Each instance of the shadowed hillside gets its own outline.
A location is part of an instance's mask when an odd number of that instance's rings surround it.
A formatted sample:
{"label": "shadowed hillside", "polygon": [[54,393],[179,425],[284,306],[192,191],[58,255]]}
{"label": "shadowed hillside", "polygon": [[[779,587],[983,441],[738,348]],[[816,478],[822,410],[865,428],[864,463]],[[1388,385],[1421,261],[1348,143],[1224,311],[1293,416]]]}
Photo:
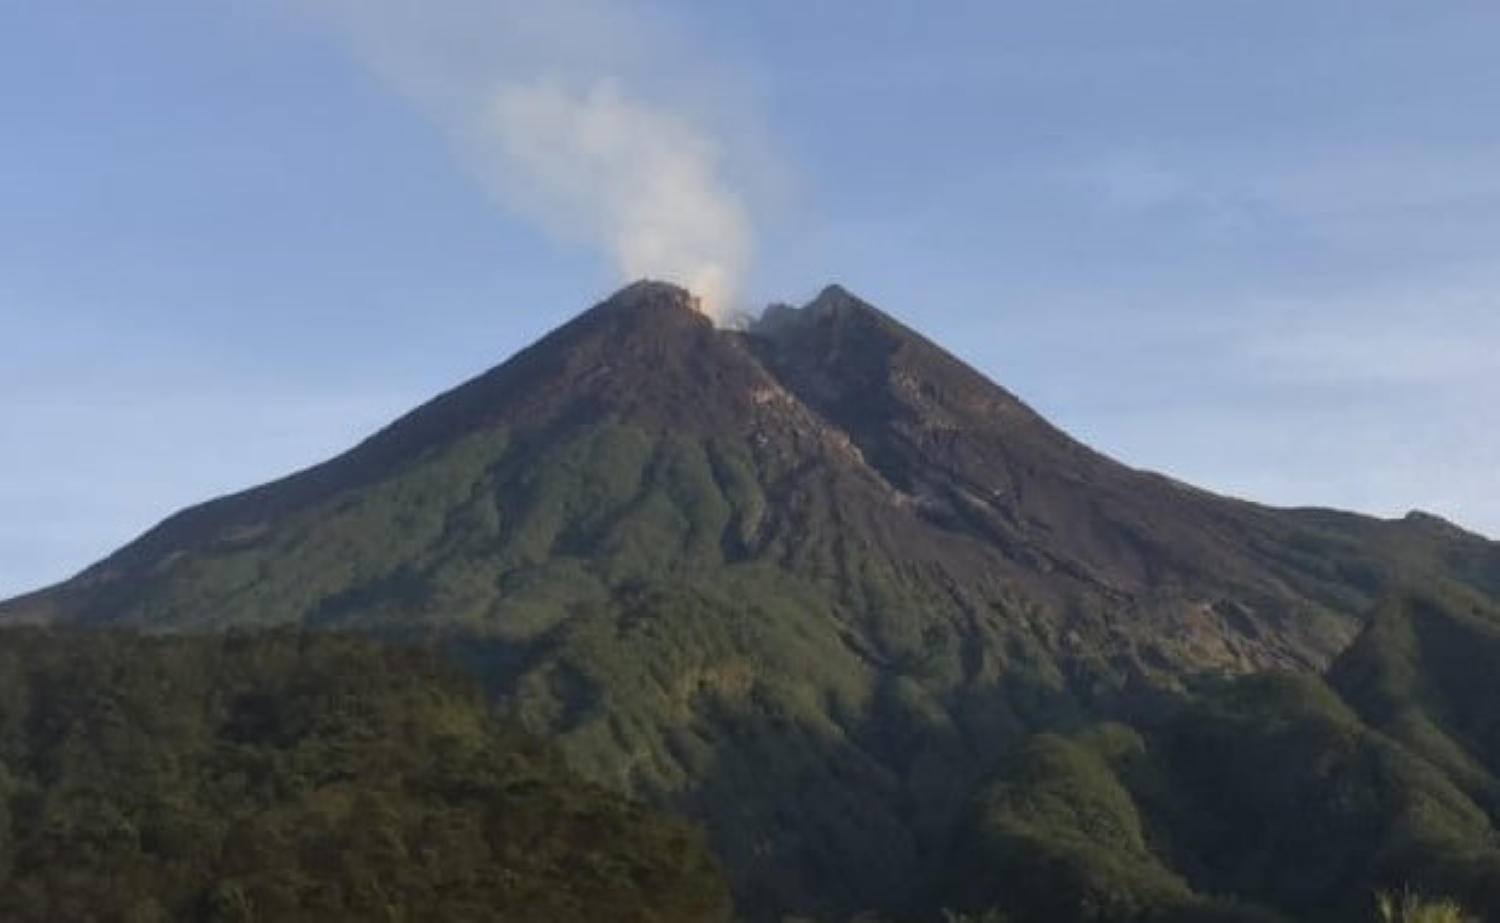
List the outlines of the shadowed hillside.
{"label": "shadowed hillside", "polygon": [[1494,668],[1500,653],[1500,611],[1469,599],[1421,597],[1391,601],[1324,681],[1314,676],[1274,672],[1209,683],[1155,718],[1094,726],[1069,735],[1043,734],[1027,739],[1003,760],[996,774],[977,789],[933,900],[976,908],[1003,908],[1015,923],[1061,920],[1128,921],[1172,910],[1172,919],[1359,921],[1375,919],[1375,894],[1407,890],[1451,896],[1482,919],[1500,918],[1500,755],[1496,747],[1500,698]]}

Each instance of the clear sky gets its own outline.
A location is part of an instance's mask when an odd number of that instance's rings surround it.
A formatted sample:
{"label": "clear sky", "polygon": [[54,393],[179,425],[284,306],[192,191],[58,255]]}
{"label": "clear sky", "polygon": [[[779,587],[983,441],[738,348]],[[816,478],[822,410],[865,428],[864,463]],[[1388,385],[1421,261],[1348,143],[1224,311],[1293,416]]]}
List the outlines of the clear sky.
{"label": "clear sky", "polygon": [[909,0],[757,0],[751,3],[470,0],[16,0],[0,10],[0,597],[68,576],[180,507],[275,477],[329,456],[420,401],[498,362],[611,291],[624,275],[687,254],[737,304],[803,300],[836,280],[952,349],[1079,437],[1118,458],[1216,490],[1283,505],[1332,505],[1388,516],[1424,508],[1496,537],[1500,523],[1500,3],[1399,0],[1006,0],[916,3]]}

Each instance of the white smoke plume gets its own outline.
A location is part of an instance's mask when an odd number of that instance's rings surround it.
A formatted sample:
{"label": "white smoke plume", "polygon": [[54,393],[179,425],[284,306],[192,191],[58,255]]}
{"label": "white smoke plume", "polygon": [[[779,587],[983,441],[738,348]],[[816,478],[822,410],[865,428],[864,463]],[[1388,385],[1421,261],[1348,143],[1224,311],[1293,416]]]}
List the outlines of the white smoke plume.
{"label": "white smoke plume", "polygon": [[564,240],[597,247],[613,262],[622,282],[647,276],[680,283],[701,297],[704,310],[720,322],[730,321],[753,251],[753,222],[746,201],[729,182],[723,117],[724,106],[703,90],[714,83],[690,42],[673,25],[642,10],[600,0],[278,0],[333,27],[364,62],[447,130],[490,194],[505,208]]}
{"label": "white smoke plume", "polygon": [[485,118],[485,147],[497,155],[494,162],[505,166],[487,177],[500,199],[562,235],[600,242],[625,279],[649,276],[680,282],[720,314],[728,309],[749,256],[750,225],[746,211],[715,171],[715,147],[682,118],[632,99],[614,82],[602,81],[581,92],[546,84],[508,86],[496,95]]}

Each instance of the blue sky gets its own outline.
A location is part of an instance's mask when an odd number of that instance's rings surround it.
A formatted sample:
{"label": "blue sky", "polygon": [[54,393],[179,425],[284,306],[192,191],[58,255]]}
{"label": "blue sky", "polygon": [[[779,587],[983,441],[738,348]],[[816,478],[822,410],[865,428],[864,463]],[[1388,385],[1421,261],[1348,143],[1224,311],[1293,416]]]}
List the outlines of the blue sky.
{"label": "blue sky", "polygon": [[[1117,458],[1217,490],[1277,504],[1340,506],[1388,516],[1425,508],[1494,537],[1500,528],[1500,174],[1500,5],[1476,2],[1162,0],[919,4],[892,0],[759,0],[755,3],[402,0],[54,0],[4,5],[0,28],[0,596],[66,577],[180,507],[287,473],[334,453],[418,402],[501,360],[615,288],[625,270],[658,257],[632,251],[639,206],[628,194],[664,169],[711,201],[679,203],[666,222],[721,229],[736,304],[802,300],[836,280],[943,343],[1080,437]],[[545,174],[582,137],[629,171],[592,179],[615,210],[593,214],[593,190]]]}

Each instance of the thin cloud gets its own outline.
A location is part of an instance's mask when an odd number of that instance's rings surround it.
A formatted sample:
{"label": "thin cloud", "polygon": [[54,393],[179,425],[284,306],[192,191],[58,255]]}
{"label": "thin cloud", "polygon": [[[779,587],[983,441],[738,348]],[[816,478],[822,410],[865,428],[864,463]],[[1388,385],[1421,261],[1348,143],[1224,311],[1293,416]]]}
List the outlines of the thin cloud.
{"label": "thin cloud", "polygon": [[1232,339],[1247,370],[1291,381],[1456,389],[1465,393],[1494,394],[1500,404],[1500,285],[1451,288],[1436,285],[1400,292],[1367,292],[1335,298],[1266,300],[1243,307]]}

